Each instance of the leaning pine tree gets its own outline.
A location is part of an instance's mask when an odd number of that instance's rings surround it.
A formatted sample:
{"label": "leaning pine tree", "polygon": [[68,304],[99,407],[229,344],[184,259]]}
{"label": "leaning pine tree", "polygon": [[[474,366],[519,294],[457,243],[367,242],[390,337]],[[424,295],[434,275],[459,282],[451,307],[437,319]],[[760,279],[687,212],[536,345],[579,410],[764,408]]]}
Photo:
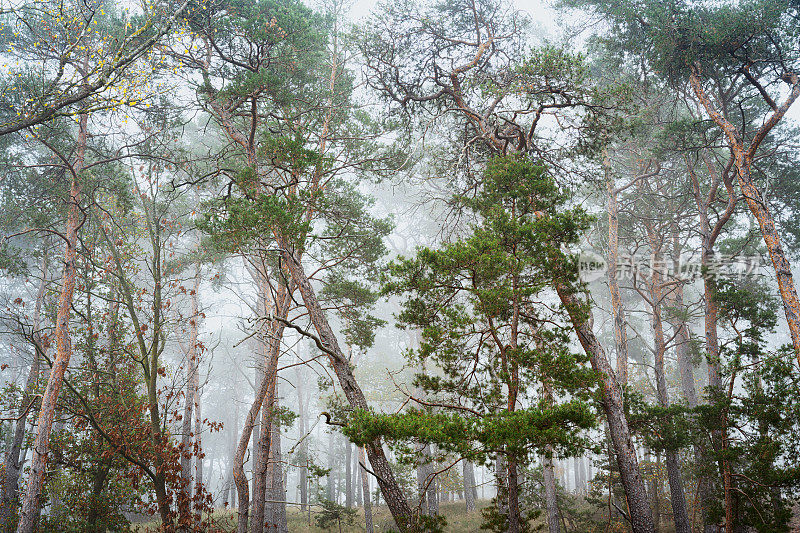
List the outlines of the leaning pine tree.
{"label": "leaning pine tree", "polygon": [[[417,376],[414,385],[425,392],[424,399],[411,397],[413,408],[399,414],[382,416],[357,411],[345,431],[354,441],[365,442],[382,435],[392,441],[413,440],[435,444],[438,450],[468,460],[486,462],[499,456],[504,465],[497,504],[485,512],[485,526],[496,531],[528,531],[531,514],[520,507],[521,471],[536,455],[572,455],[587,444],[582,433],[595,425],[596,416],[589,401],[594,379],[585,357],[569,350],[569,323],[553,289],[554,278],[574,280],[574,262],[561,249],[576,242],[590,219],[581,209],[564,209],[565,198],[544,167],[537,166],[522,156],[491,159],[483,179],[474,185],[475,195],[455,197],[455,203],[477,221],[465,237],[436,249],[420,248],[413,259],[401,258],[392,265],[387,292],[406,296],[400,320],[405,326],[421,329],[421,347],[409,354],[413,363],[425,362],[429,372]],[[541,212],[553,213],[543,218]]]}

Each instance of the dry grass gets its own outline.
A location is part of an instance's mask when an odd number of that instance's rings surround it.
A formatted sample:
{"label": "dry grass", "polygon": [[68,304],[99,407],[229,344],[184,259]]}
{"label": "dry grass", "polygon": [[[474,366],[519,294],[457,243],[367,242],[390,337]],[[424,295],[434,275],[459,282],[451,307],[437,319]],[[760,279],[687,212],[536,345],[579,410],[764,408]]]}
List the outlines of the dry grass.
{"label": "dry grass", "polygon": [[[465,505],[462,501],[453,503],[441,503],[440,511],[447,519],[447,526],[444,530],[449,533],[467,533],[480,531],[479,527],[482,521],[480,509],[488,505],[489,501],[477,501],[478,510],[467,513],[465,509]],[[316,526],[313,508],[311,515],[311,525],[309,525],[309,518],[307,513],[301,513],[299,509],[293,506],[287,506],[288,514],[288,526],[290,533],[318,533],[328,531],[338,532],[338,527],[323,529]],[[394,523],[388,510],[385,506],[373,506],[373,521],[375,533],[395,531]],[[229,532],[234,532],[236,528],[236,512],[231,510],[221,510],[214,513],[214,524],[218,531]],[[363,533],[365,529],[365,522],[363,510],[359,508],[353,525],[342,525],[342,533]],[[154,521],[133,526],[135,532],[142,533],[149,531],[157,531],[158,524]]]}

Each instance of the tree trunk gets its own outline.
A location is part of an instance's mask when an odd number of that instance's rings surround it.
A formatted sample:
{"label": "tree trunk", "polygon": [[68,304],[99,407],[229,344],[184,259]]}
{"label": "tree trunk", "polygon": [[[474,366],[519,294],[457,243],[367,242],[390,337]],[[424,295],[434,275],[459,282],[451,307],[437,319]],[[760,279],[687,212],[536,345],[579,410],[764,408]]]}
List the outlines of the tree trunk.
{"label": "tree trunk", "polygon": [[620,474],[620,478],[625,492],[633,533],[650,533],[654,531],[654,523],[631,435],[623,407],[622,396],[613,371],[600,344],[590,326],[591,313],[577,299],[572,288],[557,282],[556,289],[562,303],[569,314],[575,331],[582,346],[589,357],[592,367],[599,376],[602,395],[602,405],[606,416]]}
{"label": "tree trunk", "polygon": [[[265,506],[266,516],[266,531],[270,533],[288,533],[288,526],[286,510],[286,493],[284,483],[281,441],[280,422],[273,416],[270,426],[272,435],[271,444],[269,451],[270,459],[268,470],[267,502]],[[278,401],[276,396],[273,406],[277,407]]]}
{"label": "tree trunk", "polygon": [[515,458],[510,457],[507,464],[508,480],[508,497],[509,519],[509,533],[520,533],[522,530],[521,515],[519,492],[519,482],[518,477],[517,462]]}
{"label": "tree trunk", "polygon": [[[300,451],[307,464],[308,459],[308,450],[306,442],[306,415],[303,394],[303,380],[300,371],[300,367],[296,367],[297,371],[297,382],[296,387],[298,399],[298,420],[299,438],[303,439],[300,445]],[[299,479],[300,501],[300,507],[301,511],[305,511],[308,503],[308,470],[307,465],[300,466]]]}
{"label": "tree trunk", "polygon": [[751,143],[746,147],[738,131],[714,106],[702,87],[698,67],[694,66],[690,82],[696,96],[710,117],[721,129],[727,138],[729,146],[735,158],[738,180],[743,196],[751,212],[758,222],[767,249],[773,265],[796,357],[800,363],[800,303],[793,279],[790,264],[783,250],[773,217],[760,191],[753,181],[751,170],[752,163],[759,145],[769,132],[783,117],[791,105],[800,95],[800,81],[796,74],[791,74],[791,91],[787,98],[762,125]]}
{"label": "tree trunk", "polygon": [[[202,442],[202,421],[201,398],[201,391],[199,385],[199,369],[195,371],[193,393],[195,403],[194,408],[195,419],[194,422],[194,432],[196,453],[195,462],[195,495],[201,496],[205,488],[203,478],[203,455]],[[201,518],[199,511],[195,517],[198,524]]]}
{"label": "tree trunk", "polygon": [[233,418],[233,426],[232,431],[228,434],[230,435],[229,442],[230,450],[228,470],[225,487],[223,490],[223,504],[232,510],[236,507],[236,493],[233,478],[233,465],[236,452],[237,437],[239,433],[238,429],[239,415],[239,405],[234,390],[233,397],[233,402],[235,406]]}
{"label": "tree trunk", "polygon": [[345,506],[350,509],[353,505],[352,476],[352,470],[351,468],[352,464],[352,450],[351,443],[346,439],[345,444]]}
{"label": "tree trunk", "polygon": [[363,494],[365,519],[365,529],[366,533],[373,533],[373,526],[369,480],[366,470],[366,460],[364,448],[358,446],[359,461],[362,468],[360,469],[361,486]]}
{"label": "tree trunk", "polygon": [[474,467],[471,461],[463,460],[462,471],[464,486],[464,495],[466,507],[466,511],[469,512],[476,510],[476,485],[474,473]]}
{"label": "tree trunk", "polygon": [[41,277],[34,309],[32,336],[34,357],[26,381],[10,447],[5,457],[5,470],[3,478],[2,493],[0,493],[0,530],[4,533],[10,533],[14,531],[14,526],[16,510],[19,500],[19,479],[22,466],[21,453],[24,443],[25,428],[29,412],[35,399],[34,395],[40,374],[41,356],[40,351],[46,350],[48,342],[41,336],[41,310],[45,300],[47,281],[48,257],[47,250],[43,250],[42,256]]}
{"label": "tree trunk", "polygon": [[[712,182],[709,194],[705,197],[701,192],[699,180],[688,160],[687,164],[698,214],[702,253],[701,260],[704,270],[710,269],[713,265],[715,242],[722,229],[733,213],[736,202],[735,192],[728,171],[733,162],[720,174],[716,172],[710,161],[704,156],[708,170],[712,175]],[[719,311],[716,299],[717,289],[715,277],[711,274],[703,277],[704,287],[704,318],[705,342],[709,390],[722,393],[718,335],[718,317]],[[713,504],[715,496],[707,476],[700,476],[698,491],[703,513],[704,533],[718,533],[717,525],[709,522],[709,514],[708,507]],[[709,217],[710,205],[717,200],[717,189],[721,181],[728,191],[728,203],[726,209],[712,227]],[[720,431],[713,431],[711,435],[711,444],[718,453],[727,437],[727,433],[724,428]],[[701,464],[707,463],[704,449],[699,447]],[[730,494],[725,492],[726,508],[730,500]],[[723,463],[721,470],[726,470]]]}
{"label": "tree trunk", "polygon": [[358,448],[359,447],[355,446],[355,453],[353,453],[354,484],[355,499],[355,503],[357,507],[361,507],[363,504],[363,496],[361,488],[362,478],[362,471],[359,465]]}
{"label": "tree trunk", "polygon": [[[272,465],[271,457],[272,449],[275,444],[273,438],[275,434],[272,428],[276,397],[276,379],[273,379],[265,401],[262,406],[261,411],[260,437],[258,443],[258,448],[254,452],[255,456],[253,474],[253,514],[250,526],[251,533],[262,533],[265,528],[270,529],[271,522],[267,517],[267,505],[265,500],[269,498],[270,493],[268,489]],[[267,367],[277,369],[279,352],[270,353],[276,360],[267,362]],[[261,345],[269,352],[269,345]],[[271,340],[268,344],[275,341]]]}
{"label": "tree trunk", "polygon": [[335,436],[333,430],[331,429],[328,435],[328,444],[327,451],[328,467],[329,471],[327,475],[326,494],[326,498],[330,501],[336,501],[335,484],[335,468],[336,464],[334,451],[335,445]]}
{"label": "tree trunk", "polygon": [[[289,251],[287,243],[279,240],[284,261],[291,273],[293,281],[297,284],[310,317],[319,336],[320,342],[325,349],[341,387],[349,403],[353,408],[367,410],[369,407],[362,391],[354,377],[349,362],[342,351],[321,306],[300,262]],[[402,491],[397,483],[380,441],[380,439],[368,444],[366,451],[382,493],[397,525],[401,532],[413,530],[415,520],[411,509]]]}
{"label": "tree trunk", "polygon": [[[276,320],[271,323],[268,361],[269,365],[265,373],[246,418],[234,458],[233,475],[237,490],[238,503],[237,533],[247,533],[248,527],[250,498],[248,482],[244,470],[243,462],[253,430],[255,423],[259,416],[264,399],[273,390],[277,375],[278,356],[280,352],[280,342],[284,329],[284,323]],[[279,288],[275,312],[277,316],[285,319],[288,313],[292,289],[281,285]]]}
{"label": "tree trunk", "polygon": [[617,276],[619,257],[619,217],[618,194],[609,166],[608,160],[604,162],[608,199],[608,220],[609,224],[608,237],[608,280],[611,299],[617,357],[616,363],[618,384],[622,387],[626,387],[628,380],[628,343],[626,325]]}
{"label": "tree trunk", "polygon": [[[655,342],[655,353],[654,366],[659,407],[669,408],[669,401],[664,360],[666,348],[661,312],[661,304],[664,297],[661,267],[663,258],[661,253],[662,245],[656,233],[656,229],[650,223],[645,223],[647,234],[652,256],[652,270],[650,278],[650,303],[652,315],[652,325]],[[665,451],[666,459],[666,467],[668,476],[673,514],[676,533],[687,533],[691,532],[683,485],[680,474],[680,468],[676,450],[669,449]]]}
{"label": "tree trunk", "polygon": [[543,469],[543,478],[548,529],[548,533],[560,533],[559,514],[557,499],[557,489],[552,455],[553,449],[551,445],[547,445],[546,450],[546,455],[542,457]]}
{"label": "tree trunk", "polygon": [[[192,434],[193,413],[197,419],[196,407],[199,403],[198,390],[199,379],[198,375],[198,323],[199,319],[198,302],[198,295],[200,280],[200,264],[196,262],[192,288],[190,292],[191,308],[189,322],[189,342],[187,356],[185,402],[182,423],[181,456],[181,470],[182,494],[178,496],[179,514],[179,522],[187,526],[192,522],[191,502],[193,478],[191,469],[193,456],[195,457],[195,445],[192,440],[199,439],[199,424],[195,420],[195,430]],[[199,467],[200,463],[199,458],[197,462]]]}
{"label": "tree trunk", "polygon": [[72,302],[75,287],[78,234],[83,222],[83,213],[80,206],[82,195],[80,176],[83,166],[86,147],[88,116],[82,113],[79,120],[79,129],[76,159],[70,170],[72,174],[70,186],[68,215],[66,226],[66,244],[61,291],[58,302],[55,330],[56,355],[41,402],[41,406],[37,422],[38,427],[32,451],[31,472],[23,501],[21,517],[17,529],[17,533],[33,533],[39,514],[41,492],[44,481],[49,450],[49,442],[56,405],[66,370],[72,354],[69,326]]}

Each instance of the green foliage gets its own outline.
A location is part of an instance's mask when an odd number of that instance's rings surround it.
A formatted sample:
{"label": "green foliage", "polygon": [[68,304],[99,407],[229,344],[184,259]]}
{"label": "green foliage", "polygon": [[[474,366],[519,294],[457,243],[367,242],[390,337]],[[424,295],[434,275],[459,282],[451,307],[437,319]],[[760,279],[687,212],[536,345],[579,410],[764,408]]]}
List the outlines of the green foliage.
{"label": "green foliage", "polygon": [[691,66],[696,65],[709,74],[721,71],[734,72],[743,64],[749,64],[757,69],[773,69],[792,68],[794,59],[781,51],[796,32],[796,23],[793,19],[795,7],[788,1],[753,0],[731,3],[698,3],[685,0],[656,1],[642,0],[637,2],[597,0],[567,0],[561,4],[577,7],[587,7],[613,24],[605,43],[613,49],[630,51],[641,57],[646,57],[656,69],[674,79],[687,79]]}
{"label": "green foliage", "polygon": [[[218,60],[211,63],[204,72],[204,84],[200,89],[208,99],[228,101],[249,95],[266,95],[278,106],[294,101],[311,73],[310,68],[319,58],[325,38],[322,28],[322,18],[296,0],[261,0],[254,2],[243,0],[228,0],[213,3],[196,10],[189,21],[190,27],[197,35],[213,40]],[[213,86],[219,80],[225,80],[223,88],[217,89]]]}
{"label": "green foliage", "polygon": [[315,518],[316,524],[319,528],[327,529],[336,524],[341,532],[341,524],[350,525],[354,523],[357,511],[356,509],[350,508],[340,505],[333,501],[323,498],[318,502],[322,508],[317,514]]}
{"label": "green foliage", "polygon": [[499,453],[524,462],[550,444],[562,455],[570,455],[589,445],[583,432],[595,426],[596,417],[590,401],[595,379],[583,355],[569,351],[569,330],[563,310],[545,301],[555,281],[573,283],[576,278],[575,261],[563,249],[576,242],[591,220],[580,208],[565,208],[567,198],[544,169],[520,157],[491,159],[483,178],[470,195],[455,196],[454,203],[476,221],[468,234],[437,249],[419,248],[414,259],[401,258],[391,264],[384,292],[406,296],[398,319],[405,325],[422,330],[421,347],[408,353],[410,360],[434,365],[416,377],[414,384],[426,393],[429,408],[413,408],[387,416],[364,411],[353,412],[344,431],[354,442],[364,443],[382,435],[389,441],[435,443],[442,452],[484,463]]}

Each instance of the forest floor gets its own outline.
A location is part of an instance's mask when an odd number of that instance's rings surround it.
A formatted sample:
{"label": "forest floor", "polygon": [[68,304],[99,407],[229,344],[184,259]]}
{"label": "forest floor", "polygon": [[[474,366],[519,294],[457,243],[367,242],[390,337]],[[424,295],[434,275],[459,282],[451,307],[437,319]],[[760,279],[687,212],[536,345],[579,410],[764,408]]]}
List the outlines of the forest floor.
{"label": "forest floor", "polygon": [[[466,512],[464,501],[460,501],[440,504],[440,513],[447,518],[447,525],[444,531],[454,533],[480,532],[480,525],[483,520],[480,509],[490,504],[489,500],[479,500],[476,504],[478,509],[471,512]],[[338,532],[338,527],[334,526],[327,529],[316,527],[312,511],[311,525],[308,524],[308,513],[302,513],[298,510],[289,510],[288,527],[290,533],[317,533],[325,531],[331,531]],[[396,531],[393,520],[386,506],[373,507],[373,521],[375,533],[381,532]],[[352,525],[342,524],[342,533],[363,533],[365,529],[365,521],[362,507],[358,508],[355,521]]]}
{"label": "forest floor", "polygon": [[[460,501],[440,504],[440,511],[447,519],[447,525],[444,531],[450,533],[467,533],[480,531],[480,525],[483,520],[480,510],[490,504],[490,500],[479,500],[475,503],[479,509],[466,513],[464,501]],[[314,509],[312,509],[310,526],[308,514],[289,506],[288,513],[288,528],[290,533],[319,533],[327,531],[339,532],[337,525],[324,529],[316,526]],[[386,506],[373,506],[373,523],[375,533],[380,533],[396,531],[391,515]],[[236,528],[236,511],[227,510],[215,512],[215,526],[224,531],[234,532]],[[353,524],[342,523],[341,533],[363,533],[365,529],[365,521],[362,507],[358,508]],[[152,520],[134,526],[133,530],[142,533],[158,530],[158,524]]]}

